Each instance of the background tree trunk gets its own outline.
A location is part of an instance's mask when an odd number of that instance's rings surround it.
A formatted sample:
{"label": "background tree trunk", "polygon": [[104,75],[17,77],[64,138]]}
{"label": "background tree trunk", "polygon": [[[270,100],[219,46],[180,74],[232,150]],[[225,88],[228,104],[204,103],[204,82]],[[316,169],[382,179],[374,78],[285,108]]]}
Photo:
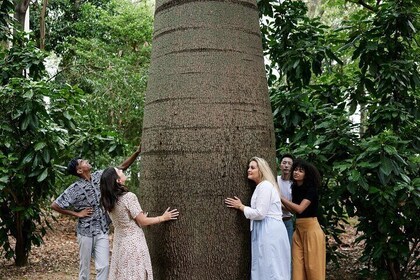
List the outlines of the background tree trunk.
{"label": "background tree trunk", "polygon": [[40,48],[41,50],[45,50],[45,21],[46,9],[48,4],[48,0],[43,0],[43,3],[40,18]]}
{"label": "background tree trunk", "polygon": [[29,0],[15,0],[15,18],[19,23],[22,29],[23,30],[24,30],[25,24],[26,12],[29,6],[30,2]]}
{"label": "background tree trunk", "polygon": [[275,150],[272,114],[268,96],[257,7],[254,0],[240,1],[193,1],[189,0],[167,1],[156,2],[152,59],[144,112],[140,184],[140,202],[144,211],[148,211],[150,216],[160,215],[167,206],[178,208],[182,214],[178,221],[151,227],[146,233],[153,264],[155,279],[161,280],[178,279],[224,279],[249,279],[250,263],[250,244],[249,223],[240,212],[227,208],[224,204],[224,197],[238,195],[248,206],[253,189],[246,177],[248,160],[253,156],[265,157],[275,169]]}
{"label": "background tree trunk", "polygon": [[23,218],[21,213],[17,213],[16,224],[16,233],[15,240],[16,238],[15,251],[15,265],[21,267],[28,265],[28,260],[30,247],[29,243],[30,241],[28,237],[30,234],[30,226],[31,226],[29,222]]}

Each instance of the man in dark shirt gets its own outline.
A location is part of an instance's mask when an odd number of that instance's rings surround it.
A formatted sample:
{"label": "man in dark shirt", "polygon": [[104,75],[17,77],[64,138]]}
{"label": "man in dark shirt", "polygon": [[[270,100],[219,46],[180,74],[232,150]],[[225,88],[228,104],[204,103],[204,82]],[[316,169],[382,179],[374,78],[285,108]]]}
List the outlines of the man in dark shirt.
{"label": "man in dark shirt", "polygon": [[[110,220],[107,213],[100,205],[100,180],[103,170],[97,171],[90,173],[92,168],[88,161],[80,158],[74,158],[69,163],[67,169],[69,173],[78,177],[78,180],[71,185],[52,203],[51,208],[60,213],[78,218],[77,233],[77,238],[79,245],[79,255],[80,259],[79,274],[79,280],[85,280],[89,279],[90,273],[90,264],[92,255],[95,261],[95,266],[97,274],[96,280],[106,280],[108,276],[109,264],[109,240],[108,233]],[[140,145],[137,150],[118,167],[124,171],[134,162],[140,153]]]}

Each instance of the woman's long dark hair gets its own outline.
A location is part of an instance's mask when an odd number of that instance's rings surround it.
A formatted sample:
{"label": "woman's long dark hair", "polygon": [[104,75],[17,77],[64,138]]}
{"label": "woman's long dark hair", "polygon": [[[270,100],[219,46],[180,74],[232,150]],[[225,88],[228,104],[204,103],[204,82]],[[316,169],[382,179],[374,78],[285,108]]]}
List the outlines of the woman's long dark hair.
{"label": "woman's long dark hair", "polygon": [[100,186],[101,196],[100,201],[102,205],[108,212],[112,211],[116,203],[121,195],[125,194],[129,190],[123,185],[118,183],[117,180],[119,177],[114,167],[107,167],[103,172],[100,181]]}
{"label": "woman's long dark hair", "polygon": [[[293,177],[293,173],[296,168],[300,168],[304,170],[305,174],[303,182],[303,186],[306,187],[315,187],[316,189],[320,188],[321,184],[321,176],[319,172],[316,167],[312,164],[302,159],[297,158],[299,159],[294,160],[292,167],[292,179]],[[296,183],[293,179],[293,184],[297,184]]]}

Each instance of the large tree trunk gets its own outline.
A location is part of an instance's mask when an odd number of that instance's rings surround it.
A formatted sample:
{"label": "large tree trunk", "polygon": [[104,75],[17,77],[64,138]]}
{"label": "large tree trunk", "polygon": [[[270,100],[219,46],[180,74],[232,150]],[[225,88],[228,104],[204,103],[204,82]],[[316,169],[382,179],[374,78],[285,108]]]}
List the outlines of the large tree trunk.
{"label": "large tree trunk", "polygon": [[150,216],[160,215],[167,206],[178,208],[181,214],[178,221],[150,227],[146,234],[152,258],[155,279],[161,280],[180,279],[193,280],[210,279],[249,279],[250,263],[250,244],[249,223],[239,211],[225,208],[224,197],[238,195],[248,206],[253,189],[246,179],[247,161],[253,156],[265,157],[274,167],[275,155],[273,124],[264,67],[257,6],[254,0],[238,1],[202,1],[180,0],[175,1],[157,1],[156,6],[152,58],[144,115],[140,185],[140,203]]}

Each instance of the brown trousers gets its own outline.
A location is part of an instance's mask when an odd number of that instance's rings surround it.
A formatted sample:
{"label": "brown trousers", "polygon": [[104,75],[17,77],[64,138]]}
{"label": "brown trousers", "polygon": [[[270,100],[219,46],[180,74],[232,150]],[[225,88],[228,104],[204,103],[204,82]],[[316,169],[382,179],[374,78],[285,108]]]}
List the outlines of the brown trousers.
{"label": "brown trousers", "polygon": [[325,235],[320,226],[316,217],[311,218],[298,218],[296,221],[296,228],[293,235],[292,254],[292,268],[293,280],[325,280],[326,262],[326,252]]}

